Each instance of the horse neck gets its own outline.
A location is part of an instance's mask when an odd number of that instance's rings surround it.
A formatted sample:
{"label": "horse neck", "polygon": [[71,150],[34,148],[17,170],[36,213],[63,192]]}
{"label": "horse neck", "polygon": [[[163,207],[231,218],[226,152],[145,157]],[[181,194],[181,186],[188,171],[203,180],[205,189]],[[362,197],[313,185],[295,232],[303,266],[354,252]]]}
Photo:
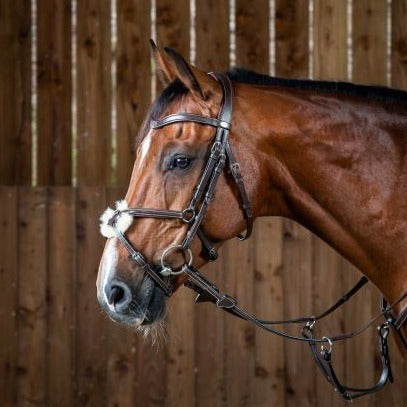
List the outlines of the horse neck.
{"label": "horse neck", "polygon": [[324,240],[360,269],[391,301],[407,288],[407,257],[405,248],[407,243],[407,209],[403,204],[407,186],[407,159],[406,154],[407,114],[383,106],[370,100],[359,100],[353,97],[291,89],[257,88],[236,84],[235,126],[238,143],[246,146],[245,155],[253,155],[252,161],[259,163],[258,178],[255,205],[258,215],[274,215],[288,217],[300,223]]}

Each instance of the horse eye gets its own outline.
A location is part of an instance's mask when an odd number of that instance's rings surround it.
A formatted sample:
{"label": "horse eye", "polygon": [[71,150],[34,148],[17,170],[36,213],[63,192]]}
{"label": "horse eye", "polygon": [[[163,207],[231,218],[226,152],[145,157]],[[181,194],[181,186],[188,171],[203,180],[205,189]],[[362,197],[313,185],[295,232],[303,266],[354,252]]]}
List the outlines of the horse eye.
{"label": "horse eye", "polygon": [[173,162],[173,167],[176,168],[182,169],[186,169],[190,166],[191,160],[189,157],[181,156],[176,156]]}

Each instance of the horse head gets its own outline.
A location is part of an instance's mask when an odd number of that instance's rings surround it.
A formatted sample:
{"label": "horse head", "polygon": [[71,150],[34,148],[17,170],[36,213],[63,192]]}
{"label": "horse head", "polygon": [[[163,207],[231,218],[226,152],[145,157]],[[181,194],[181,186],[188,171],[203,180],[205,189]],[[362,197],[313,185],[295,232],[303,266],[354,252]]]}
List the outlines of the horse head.
{"label": "horse head", "polygon": [[[248,195],[252,196],[256,182],[249,182],[252,187],[247,195],[243,185],[241,172],[251,181],[256,170],[249,153],[241,167],[236,162],[229,143],[229,138],[233,140],[233,150],[237,157],[241,157],[243,144],[230,130],[231,100],[223,100],[225,90],[217,79],[191,65],[177,53],[170,49],[160,50],[152,43],[154,55],[166,85],[147,115],[137,137],[137,152],[129,187],[124,200],[116,203],[116,210],[108,209],[101,218],[101,232],[108,238],[100,264],[97,282],[98,298],[101,306],[114,321],[136,326],[145,326],[161,320],[165,314],[166,298],[185,282],[186,278],[183,268],[186,264],[198,268],[216,257],[216,251],[225,241],[242,232],[246,227],[251,228],[251,210]],[[228,160],[232,176],[221,170]],[[233,178],[237,182],[239,189],[233,185]]]}

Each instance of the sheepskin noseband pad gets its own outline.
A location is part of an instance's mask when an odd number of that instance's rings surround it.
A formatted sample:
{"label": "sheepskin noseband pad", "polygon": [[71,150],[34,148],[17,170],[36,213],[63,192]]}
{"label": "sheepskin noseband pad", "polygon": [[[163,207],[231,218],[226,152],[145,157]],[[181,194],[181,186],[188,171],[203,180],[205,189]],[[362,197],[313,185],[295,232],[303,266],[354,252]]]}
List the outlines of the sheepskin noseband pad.
{"label": "sheepskin noseband pad", "polygon": [[116,206],[115,210],[109,207],[105,211],[100,218],[100,231],[103,236],[107,238],[116,237],[116,230],[124,234],[128,229],[131,225],[133,221],[133,217],[125,211],[128,209],[128,204],[126,200],[116,201],[115,207]]}

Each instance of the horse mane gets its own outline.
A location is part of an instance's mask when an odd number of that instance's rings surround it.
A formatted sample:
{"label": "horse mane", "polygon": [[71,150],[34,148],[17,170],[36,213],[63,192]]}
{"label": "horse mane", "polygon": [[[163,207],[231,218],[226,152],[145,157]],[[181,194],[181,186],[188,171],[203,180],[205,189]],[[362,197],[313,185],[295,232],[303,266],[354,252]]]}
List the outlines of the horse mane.
{"label": "horse mane", "polygon": [[352,96],[388,103],[407,103],[407,92],[402,90],[395,89],[383,86],[374,86],[362,85],[339,81],[324,81],[305,79],[292,79],[276,77],[260,74],[250,70],[238,68],[233,68],[226,72],[231,81],[237,83],[243,83],[262,86],[270,86],[331,93],[332,94],[340,94]]}
{"label": "horse mane", "polygon": [[[407,103],[407,92],[402,90],[395,89],[382,86],[372,86],[362,85],[339,81],[324,81],[305,79],[292,79],[269,76],[245,69],[235,67],[225,72],[233,83],[242,83],[254,85],[287,88],[322,92],[326,92],[331,94],[346,95],[358,97],[390,104],[403,103]],[[150,109],[141,130],[136,138],[137,145],[145,135],[151,119],[161,117],[171,103],[176,101],[189,92],[180,80],[176,79],[164,88]]]}

